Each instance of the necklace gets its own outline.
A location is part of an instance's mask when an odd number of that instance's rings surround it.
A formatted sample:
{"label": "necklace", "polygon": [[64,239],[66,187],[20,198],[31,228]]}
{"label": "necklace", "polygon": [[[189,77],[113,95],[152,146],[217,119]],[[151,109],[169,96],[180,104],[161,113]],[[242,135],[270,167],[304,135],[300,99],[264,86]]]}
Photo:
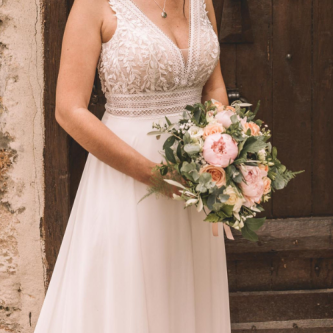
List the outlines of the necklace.
{"label": "necklace", "polygon": [[161,16],[163,17],[161,18],[165,18],[167,17],[167,13],[165,12],[165,8],[166,0],[164,0],[164,4],[163,8],[154,0],[153,0],[158,7],[162,10]]}

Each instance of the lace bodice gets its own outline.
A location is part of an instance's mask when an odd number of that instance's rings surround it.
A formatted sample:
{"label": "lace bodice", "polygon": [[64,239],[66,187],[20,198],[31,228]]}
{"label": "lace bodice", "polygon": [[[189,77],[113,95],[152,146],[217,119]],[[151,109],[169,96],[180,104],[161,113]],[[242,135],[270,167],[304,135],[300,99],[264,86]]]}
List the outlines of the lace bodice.
{"label": "lace bodice", "polygon": [[101,54],[98,63],[98,70],[102,85],[102,89],[107,99],[106,110],[114,115],[125,116],[142,116],[175,113],[179,111],[187,104],[192,104],[200,101],[202,89],[215,67],[219,59],[220,49],[217,36],[207,15],[205,0],[190,0],[190,23],[189,46],[186,59],[181,49],[154,23],[142,12],[132,0],[110,0],[109,3],[117,18],[117,28],[112,38],[107,42],[102,44]]}

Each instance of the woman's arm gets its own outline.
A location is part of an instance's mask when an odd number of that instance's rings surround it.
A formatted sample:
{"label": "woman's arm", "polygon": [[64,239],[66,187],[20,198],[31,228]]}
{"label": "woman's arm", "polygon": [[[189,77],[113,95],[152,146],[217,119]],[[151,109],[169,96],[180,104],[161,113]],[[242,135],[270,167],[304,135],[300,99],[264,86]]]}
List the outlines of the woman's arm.
{"label": "woman's arm", "polygon": [[[219,61],[210,77],[203,88],[202,102],[209,100],[213,98],[219,101],[225,105],[229,105],[229,103],[225,85],[222,75],[221,70],[220,62]],[[213,5],[212,0],[206,0],[206,8],[208,12],[208,17],[211,22],[215,32],[218,34],[215,13]]]}
{"label": "woman's arm", "polygon": [[[95,71],[101,48],[101,32],[103,28],[103,14],[108,3],[103,0],[75,0],[67,22],[63,40],[60,67],[57,85],[56,98],[56,119],[60,126],[84,148],[98,158],[110,166],[145,184],[149,184],[152,173],[152,169],[156,164],[144,157],[118,137],[87,109],[90,98],[95,75]],[[116,29],[116,18],[114,14],[114,26]]]}

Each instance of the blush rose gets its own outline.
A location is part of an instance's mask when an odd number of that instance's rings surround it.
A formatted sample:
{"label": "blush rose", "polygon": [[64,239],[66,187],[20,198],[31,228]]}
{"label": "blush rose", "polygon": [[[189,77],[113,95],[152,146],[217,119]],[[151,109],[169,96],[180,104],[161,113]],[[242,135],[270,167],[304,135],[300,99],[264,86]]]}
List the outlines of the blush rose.
{"label": "blush rose", "polygon": [[200,169],[200,174],[204,173],[206,172],[211,174],[212,178],[212,180],[217,184],[215,185],[219,188],[226,184],[226,176],[225,171],[223,168],[210,165],[207,165]]}
{"label": "blush rose", "polygon": [[214,123],[207,125],[203,130],[203,138],[205,139],[210,135],[217,133],[221,133],[225,131],[224,130],[223,126],[219,123]]}

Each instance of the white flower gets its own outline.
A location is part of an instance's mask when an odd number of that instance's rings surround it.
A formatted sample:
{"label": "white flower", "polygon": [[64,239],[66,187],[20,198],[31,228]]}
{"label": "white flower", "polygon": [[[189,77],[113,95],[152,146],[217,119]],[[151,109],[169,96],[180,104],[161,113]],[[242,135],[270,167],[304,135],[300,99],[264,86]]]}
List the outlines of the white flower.
{"label": "white flower", "polygon": [[217,122],[214,115],[215,115],[215,111],[208,111],[206,114],[206,119],[208,123],[213,123]]}
{"label": "white flower", "polygon": [[188,201],[187,199],[185,206],[187,207],[191,205],[196,204],[198,201],[198,199],[189,199]]}
{"label": "white flower", "polygon": [[266,157],[266,150],[264,149],[262,149],[258,151],[258,157],[260,161],[265,161]]}
{"label": "white flower", "polygon": [[232,186],[229,185],[224,191],[223,193],[229,195],[229,199],[224,203],[228,205],[233,205],[233,211],[237,213],[240,211],[241,207],[245,201],[245,199],[237,194]]}
{"label": "white flower", "polygon": [[235,230],[240,230],[240,223],[241,222],[237,221],[233,224],[233,228],[237,229]]}
{"label": "white flower", "polygon": [[193,138],[200,138],[203,134],[203,129],[197,126],[191,126],[188,131],[192,139]]}

